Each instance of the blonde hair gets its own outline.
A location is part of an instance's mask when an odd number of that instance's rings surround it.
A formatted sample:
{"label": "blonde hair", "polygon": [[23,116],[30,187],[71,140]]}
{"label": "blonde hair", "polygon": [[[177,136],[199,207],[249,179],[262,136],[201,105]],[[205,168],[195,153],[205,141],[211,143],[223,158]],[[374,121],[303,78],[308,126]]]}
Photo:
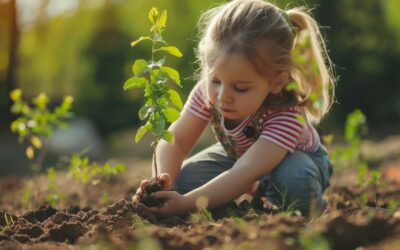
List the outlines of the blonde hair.
{"label": "blonde hair", "polygon": [[238,53],[244,56],[254,65],[258,72],[268,77],[281,72],[287,72],[289,76],[288,86],[283,89],[279,95],[270,94],[265,101],[265,107],[270,109],[296,105],[303,105],[306,117],[310,122],[318,123],[328,111],[333,103],[335,79],[333,73],[333,68],[317,23],[304,8],[295,8],[284,11],[270,3],[260,0],[234,0],[215,7],[202,14],[198,24],[200,39],[197,51],[197,56],[200,66],[198,77],[200,87],[204,88],[206,82],[217,66],[229,54]]}

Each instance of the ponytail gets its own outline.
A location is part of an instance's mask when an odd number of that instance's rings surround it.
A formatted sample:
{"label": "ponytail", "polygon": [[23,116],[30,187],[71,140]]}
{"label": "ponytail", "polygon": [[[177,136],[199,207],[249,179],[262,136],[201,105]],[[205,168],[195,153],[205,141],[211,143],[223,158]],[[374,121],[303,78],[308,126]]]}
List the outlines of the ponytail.
{"label": "ponytail", "polygon": [[329,110],[333,103],[334,99],[335,78],[333,72],[333,66],[326,49],[325,44],[316,21],[306,12],[304,8],[294,8],[286,12],[290,23],[294,28],[296,34],[292,52],[293,64],[290,71],[293,81],[297,83],[297,91],[302,98],[308,120],[313,123],[318,123]]}

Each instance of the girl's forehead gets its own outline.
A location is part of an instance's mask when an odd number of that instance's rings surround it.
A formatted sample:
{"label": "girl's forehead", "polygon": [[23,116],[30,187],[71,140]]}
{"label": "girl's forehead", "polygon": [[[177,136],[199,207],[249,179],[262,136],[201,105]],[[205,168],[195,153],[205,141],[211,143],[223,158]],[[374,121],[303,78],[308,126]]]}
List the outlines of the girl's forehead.
{"label": "girl's forehead", "polygon": [[238,53],[234,53],[222,58],[220,58],[220,62],[214,67],[212,75],[229,77],[232,78],[247,78],[260,77],[262,76],[257,70],[255,66],[245,55]]}
{"label": "girl's forehead", "polygon": [[262,75],[268,75],[268,62],[271,55],[271,47],[269,42],[264,40],[256,43],[253,45],[240,45],[233,46],[231,43],[230,46],[226,44],[214,44],[210,46],[203,51],[204,53],[206,65],[209,71],[213,71],[222,65],[234,62],[236,64],[246,68],[250,68]]}

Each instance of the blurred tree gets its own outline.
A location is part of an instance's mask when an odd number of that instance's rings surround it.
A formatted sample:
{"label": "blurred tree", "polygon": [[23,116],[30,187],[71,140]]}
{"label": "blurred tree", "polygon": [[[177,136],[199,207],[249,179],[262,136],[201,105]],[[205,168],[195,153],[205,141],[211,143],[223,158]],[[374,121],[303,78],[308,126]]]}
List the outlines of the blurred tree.
{"label": "blurred tree", "polygon": [[[115,131],[124,127],[132,126],[132,120],[136,115],[138,109],[139,103],[135,103],[130,99],[124,97],[122,85],[125,79],[125,66],[131,59],[129,51],[130,38],[122,31],[118,25],[118,18],[116,12],[116,6],[107,1],[98,15],[97,27],[84,52],[84,56],[90,59],[93,73],[93,79],[80,86],[80,89],[77,102],[77,113],[86,116],[96,123],[103,135]],[[141,101],[137,98],[137,102]]]}
{"label": "blurred tree", "polygon": [[[350,1],[342,0],[321,1],[317,11],[317,20],[323,25],[331,26],[326,32],[329,43],[328,47],[333,60],[336,65],[337,73],[340,77],[336,91],[338,102],[334,107],[332,117],[337,126],[344,122],[346,115],[356,108],[362,109],[369,121],[370,127],[374,129],[386,126],[392,126],[400,121],[400,73],[398,69],[400,65],[399,35],[400,29],[396,32],[388,25],[385,8],[388,2],[399,2],[395,0],[356,0]],[[398,8],[390,11],[395,11],[398,20]]]}
{"label": "blurred tree", "polygon": [[91,70],[89,60],[83,56],[83,50],[88,46],[88,42],[93,34],[96,26],[96,12],[86,7],[83,0],[75,11],[54,16],[48,16],[46,8],[47,1],[43,1],[42,6],[33,25],[25,30],[21,37],[21,43],[19,51],[20,59],[20,64],[18,70],[18,83],[28,95],[33,96],[42,90],[51,96],[60,98],[66,94],[76,95],[79,90],[79,86],[86,80],[90,79]]}
{"label": "blurred tree", "polygon": [[16,87],[15,72],[17,61],[17,50],[19,38],[19,30],[17,24],[17,19],[16,0],[8,0],[4,1],[0,1],[0,119],[2,122],[0,125],[2,127],[4,126],[8,128],[11,120],[11,113],[9,112],[11,104],[8,93]]}
{"label": "blurred tree", "polygon": [[[197,67],[194,57],[194,50],[197,45],[197,32],[195,26],[200,13],[219,1],[215,0],[191,1],[171,0],[167,1],[153,0],[141,0],[99,1],[93,6],[94,1],[79,1],[79,6],[75,10],[49,17],[46,13],[48,0],[41,0],[42,4],[41,13],[32,27],[21,34],[20,53],[21,58],[18,73],[18,82],[27,94],[35,95],[40,91],[45,91],[53,97],[71,94],[77,97],[77,106],[78,115],[86,115],[94,119],[104,134],[134,124],[138,105],[134,93],[122,93],[121,84],[130,74],[131,66],[135,58],[146,57],[145,52],[131,49],[129,43],[145,32],[146,26],[142,23],[147,20],[147,11],[153,6],[168,10],[169,16],[168,24],[171,28],[164,36],[182,50],[185,60],[176,60],[177,65],[171,64],[181,72],[183,87],[182,91],[185,97],[195,82],[192,76]],[[339,104],[335,105],[329,118],[329,126],[341,128],[347,114],[355,108],[361,108],[368,118],[371,128],[399,121],[400,113],[399,81],[400,39],[399,18],[396,12],[399,0],[356,0],[352,1],[338,0],[306,0],[321,26],[330,27],[323,29],[328,41],[328,47],[340,78],[337,89],[337,97]],[[275,0],[281,8],[292,7],[304,4],[305,0]]]}

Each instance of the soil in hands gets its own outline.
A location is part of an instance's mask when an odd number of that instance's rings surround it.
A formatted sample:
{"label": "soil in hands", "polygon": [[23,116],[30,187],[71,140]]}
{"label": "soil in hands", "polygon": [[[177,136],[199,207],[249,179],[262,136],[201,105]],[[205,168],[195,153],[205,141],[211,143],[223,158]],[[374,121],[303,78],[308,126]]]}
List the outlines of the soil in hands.
{"label": "soil in hands", "polygon": [[162,206],[164,202],[163,201],[152,196],[151,194],[160,191],[168,190],[168,188],[170,185],[170,179],[169,175],[165,174],[161,174],[158,178],[154,178],[149,181],[146,180],[142,182],[140,186],[143,191],[142,193],[140,190],[138,194],[137,194],[139,198],[139,202],[143,204],[148,207],[158,207]]}
{"label": "soil in hands", "polygon": [[144,194],[140,199],[139,201],[148,207],[158,207],[162,206],[163,203],[164,202],[151,196],[151,194],[155,192],[162,191],[165,189],[161,183],[160,182],[160,181],[153,180],[146,186],[144,190]]}

